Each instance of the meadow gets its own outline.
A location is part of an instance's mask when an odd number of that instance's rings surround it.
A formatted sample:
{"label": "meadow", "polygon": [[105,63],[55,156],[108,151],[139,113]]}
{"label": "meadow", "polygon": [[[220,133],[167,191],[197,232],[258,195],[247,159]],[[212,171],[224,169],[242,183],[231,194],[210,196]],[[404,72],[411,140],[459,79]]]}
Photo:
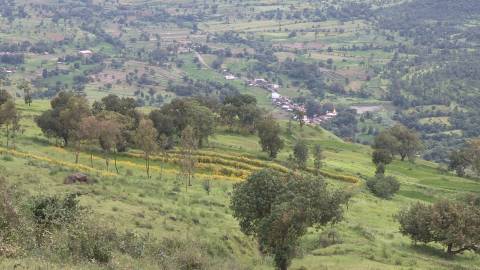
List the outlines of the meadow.
{"label": "meadow", "polygon": [[[322,170],[333,175],[345,175],[359,179],[357,184],[326,177],[331,187],[351,190],[356,194],[349,204],[344,221],[334,227],[311,231],[302,239],[300,256],[294,260],[292,269],[475,269],[480,261],[478,257],[468,252],[453,259],[444,257],[440,246],[413,246],[409,239],[400,235],[394,216],[403,207],[415,201],[433,202],[441,198],[453,198],[469,192],[480,193],[480,184],[475,180],[462,179],[439,171],[437,164],[419,160],[414,163],[396,161],[388,167],[387,174],[398,177],[402,185],[399,194],[391,200],[382,200],[371,195],[364,187],[364,180],[374,174],[374,167],[370,160],[370,149],[366,146],[344,142],[327,131],[317,127],[295,127],[292,135],[284,136],[288,146],[280,153],[278,162],[269,161],[260,151],[256,136],[240,136],[221,131],[209,142],[209,146],[196,154],[200,161],[197,175],[192,186],[186,186],[175,162],[163,162],[160,157],[152,162],[153,174],[151,180],[146,177],[142,159],[134,150],[118,156],[119,174],[112,168],[106,172],[103,153],[94,151],[94,167],[90,167],[90,152],[81,152],[79,164],[75,164],[73,149],[57,147],[55,141],[44,137],[32,121],[33,117],[48,107],[48,101],[35,101],[31,107],[17,103],[23,115],[22,126],[25,130],[16,141],[16,150],[2,146],[0,164],[4,176],[25,198],[40,194],[64,194],[72,192],[82,192],[81,205],[90,208],[96,220],[120,231],[132,230],[141,235],[148,235],[157,239],[175,238],[202,243],[200,256],[209,261],[231,262],[241,269],[272,269],[271,261],[261,257],[256,248],[254,240],[243,235],[229,209],[229,196],[233,184],[244,179],[247,175],[227,176],[203,166],[211,163],[214,167],[225,166],[234,172],[249,171],[264,168],[284,168],[281,163],[285,161],[296,138],[303,137],[309,145],[320,144],[325,151],[326,159]],[[155,269],[155,258],[149,257],[135,259],[123,254],[116,254],[111,264],[105,266],[94,264],[63,261],[53,262],[41,257],[30,256],[26,258],[2,259],[0,265],[6,267],[18,264],[29,270],[34,265],[47,269],[101,269],[105,268],[126,269]],[[95,184],[64,185],[64,178],[72,172],[85,172],[98,180]],[[333,243],[327,235],[333,230],[337,238]],[[211,188],[209,193],[204,189],[207,180]],[[169,152],[170,158],[174,158],[177,152]],[[215,264],[220,269],[225,265]]]}

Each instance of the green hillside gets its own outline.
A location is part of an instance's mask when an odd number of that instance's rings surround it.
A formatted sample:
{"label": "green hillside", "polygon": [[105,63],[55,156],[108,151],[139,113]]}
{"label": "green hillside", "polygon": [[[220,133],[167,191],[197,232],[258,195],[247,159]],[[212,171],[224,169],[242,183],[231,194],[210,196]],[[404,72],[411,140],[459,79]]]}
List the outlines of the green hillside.
{"label": "green hillside", "polygon": [[[37,195],[62,194],[77,192],[84,194],[80,198],[81,205],[91,208],[92,221],[121,233],[132,230],[139,235],[148,235],[148,239],[174,239],[179,242],[196,244],[182,250],[183,259],[193,260],[207,269],[224,269],[233,265],[239,269],[272,269],[270,260],[261,258],[252,239],[245,237],[241,232],[229,209],[229,196],[234,182],[243,181],[243,177],[228,176],[212,172],[209,167],[201,168],[192,186],[185,190],[185,184],[178,176],[178,166],[168,162],[160,179],[160,162],[156,161],[152,164],[153,178],[146,179],[142,158],[134,157],[135,151],[120,155],[118,159],[119,175],[112,168],[107,173],[101,153],[94,153],[94,170],[89,167],[89,153],[80,153],[80,164],[75,164],[72,149],[56,147],[54,140],[47,140],[31,119],[47,108],[47,103],[38,101],[31,107],[17,103],[24,116],[22,124],[26,131],[18,137],[15,150],[2,149],[2,174],[23,198]],[[295,137],[303,137],[309,144],[318,143],[326,150],[325,171],[335,175],[346,175],[358,177],[360,182],[354,184],[326,178],[331,187],[352,190],[355,194],[346,212],[345,220],[333,228],[338,238],[337,242],[331,244],[327,235],[330,227],[319,231],[311,230],[302,240],[300,257],[293,261],[292,269],[421,269],[475,269],[479,262],[478,257],[468,253],[451,260],[442,255],[441,246],[413,246],[409,239],[400,235],[399,226],[394,217],[402,207],[417,200],[431,202],[443,198],[452,198],[468,192],[480,192],[480,183],[440,172],[436,164],[419,160],[415,163],[395,161],[388,169],[388,175],[397,176],[402,185],[399,194],[391,200],[382,200],[371,195],[365,188],[364,179],[373,175],[374,168],[370,160],[370,147],[344,142],[323,129],[306,127],[302,131],[296,126],[293,135],[284,137],[288,146],[281,152],[279,160],[285,160]],[[95,269],[112,268],[119,269],[158,269],[163,259],[148,252],[138,258],[116,251],[111,262],[106,265],[64,259],[54,250],[35,250],[16,258],[4,258],[0,263],[4,269],[18,265],[26,269]],[[199,154],[224,160],[246,160],[238,163],[260,168],[280,165],[266,160],[260,152],[256,136],[246,137],[220,132]],[[90,173],[97,181],[94,185],[64,185],[64,178],[72,172]],[[204,182],[211,180],[211,191],[209,195],[204,189]],[[227,165],[213,163],[215,167]],[[160,245],[160,249],[169,247]]]}
{"label": "green hillside", "polygon": [[[480,269],[480,108],[480,0],[325,0],[319,1],[273,0],[0,0],[0,269],[160,269],[164,270],[281,269],[265,242],[286,239],[292,249],[273,249],[294,258],[289,269],[300,270],[374,269],[469,270]],[[256,197],[269,207],[254,206],[244,211],[257,212],[255,225],[242,221],[233,205],[238,188],[254,181],[260,171],[268,184],[278,183]],[[399,213],[412,205],[415,216],[408,216],[412,229],[423,234],[416,242],[401,233]],[[312,221],[326,201],[330,210],[335,209],[338,198],[343,220],[322,220],[323,227]],[[266,237],[245,235],[247,224],[259,231],[272,233]],[[392,194],[376,197],[373,181]],[[329,188],[312,195],[314,187],[322,187],[325,180]],[[449,251],[446,239],[456,241]]]}

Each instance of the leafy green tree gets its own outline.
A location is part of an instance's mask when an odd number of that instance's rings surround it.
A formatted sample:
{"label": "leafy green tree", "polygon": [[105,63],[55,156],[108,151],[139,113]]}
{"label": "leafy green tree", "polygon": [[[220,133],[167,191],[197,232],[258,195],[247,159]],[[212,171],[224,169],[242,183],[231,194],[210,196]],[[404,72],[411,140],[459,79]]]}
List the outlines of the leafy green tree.
{"label": "leafy green tree", "polygon": [[135,113],[135,109],[139,106],[138,105],[134,98],[121,98],[113,94],[111,94],[101,99],[101,101],[95,101],[92,106],[92,110],[95,115],[105,111],[115,112],[123,115],[133,117]]}
{"label": "leafy green tree", "polygon": [[211,110],[204,106],[195,106],[191,109],[193,110],[192,115],[192,126],[194,133],[194,135],[198,143],[198,147],[201,148],[208,141],[208,137],[214,134],[215,130],[215,117]]}
{"label": "leafy green tree", "polygon": [[253,174],[245,181],[234,185],[231,203],[234,217],[238,220],[242,232],[257,239],[261,251],[266,254],[271,254],[274,258],[277,268],[282,270],[287,269],[296,253],[300,238],[305,234],[310,227],[320,227],[330,223],[334,224],[342,220],[343,214],[343,205],[349,201],[350,194],[339,191],[331,191],[327,189],[327,185],[323,179],[309,175],[305,176],[289,174],[284,175],[272,170],[263,170]]}
{"label": "leafy green tree", "polygon": [[309,153],[308,147],[305,142],[306,141],[300,140],[299,141],[298,140],[294,146],[293,151],[293,152],[296,163],[299,168],[306,169]]}
{"label": "leafy green tree", "polygon": [[175,99],[170,103],[165,105],[159,110],[155,110],[150,113],[149,117],[154,123],[159,135],[163,135],[169,138],[180,138],[183,131],[189,125],[193,130],[195,139],[198,141],[198,146],[202,147],[204,143],[208,141],[208,137],[214,134],[215,128],[215,116],[209,108],[200,104],[196,100],[184,99]]}
{"label": "leafy green tree", "polygon": [[397,218],[400,223],[400,229],[403,234],[410,237],[414,242],[419,241],[425,243],[436,242],[446,246],[446,254],[453,255],[467,251],[480,252],[480,200],[478,196],[474,196],[466,199],[458,201],[442,200],[428,206],[424,205],[413,205],[403,210],[399,213]]}
{"label": "leafy green tree", "polygon": [[460,177],[464,177],[466,173],[466,169],[470,166],[470,159],[467,152],[462,149],[460,150],[455,150],[450,153],[449,158],[450,162],[449,160],[448,169],[451,171],[455,171],[458,176]]}
{"label": "leafy green tree", "polygon": [[427,205],[423,203],[416,203],[407,208],[402,210],[398,213],[396,217],[400,224],[400,232],[404,235],[409,235],[416,245],[417,242],[426,243],[430,242],[433,237],[432,233],[429,227],[431,223],[432,219],[431,214],[431,206]]}
{"label": "leafy green tree", "polygon": [[281,130],[280,126],[274,119],[270,114],[260,122],[257,127],[259,137],[262,150],[269,153],[270,158],[276,158],[279,151],[283,148],[284,144],[283,140],[280,137]]}
{"label": "leafy green tree", "polygon": [[35,121],[45,135],[57,137],[63,139],[65,145],[67,147],[70,139],[75,139],[81,122],[83,118],[88,117],[91,113],[88,102],[85,97],[75,95],[69,92],[62,92],[50,102],[52,109],[46,111],[36,118]]}
{"label": "leafy green tree", "polygon": [[396,149],[400,148],[399,147],[399,142],[388,130],[380,132],[374,139],[373,149],[381,150],[390,154],[392,158],[394,157],[396,153]]}
{"label": "leafy green tree", "polygon": [[400,184],[396,178],[392,176],[386,176],[380,173],[379,172],[376,176],[367,180],[367,186],[369,190],[377,196],[383,198],[387,199],[392,198],[394,194],[398,192],[400,188]]}
{"label": "leafy green tree", "polygon": [[384,174],[386,165],[390,164],[393,160],[393,158],[390,152],[390,151],[383,149],[376,149],[372,154],[372,162],[376,165],[377,169],[376,174]]}
{"label": "leafy green tree", "polygon": [[387,151],[393,156],[397,154],[400,155],[402,161],[404,161],[407,156],[409,160],[414,161],[416,153],[423,149],[423,145],[417,133],[400,124],[398,124],[393,127],[389,129],[382,132],[375,137],[373,148],[379,150]]}
{"label": "leafy green tree", "polygon": [[397,139],[398,143],[396,151],[400,156],[403,162],[407,156],[409,160],[414,160],[417,152],[423,149],[423,145],[417,133],[400,124],[398,124],[391,128],[389,132]]}

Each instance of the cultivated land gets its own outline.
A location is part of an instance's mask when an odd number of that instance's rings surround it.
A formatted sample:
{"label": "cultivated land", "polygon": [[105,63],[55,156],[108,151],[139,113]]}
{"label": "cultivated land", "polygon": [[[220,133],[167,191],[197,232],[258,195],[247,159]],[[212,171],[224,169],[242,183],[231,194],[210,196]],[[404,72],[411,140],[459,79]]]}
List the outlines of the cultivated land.
{"label": "cultivated land", "polygon": [[[319,143],[324,150],[325,158],[322,174],[331,188],[354,193],[341,223],[318,230],[310,229],[302,239],[297,257],[293,261],[291,269],[383,269],[446,269],[468,270],[480,269],[480,256],[470,251],[451,258],[445,255],[440,244],[414,245],[410,239],[401,235],[395,216],[404,207],[416,202],[432,203],[445,198],[454,199],[470,193],[480,194],[480,182],[474,178],[460,178],[445,170],[446,165],[417,158],[414,163],[396,160],[387,166],[387,175],[396,177],[401,184],[400,190],[390,201],[376,198],[366,189],[366,180],[375,174],[371,144],[375,135],[399,121],[420,132],[425,140],[429,159],[446,161],[449,150],[459,148],[467,137],[476,137],[475,114],[461,118],[459,114],[476,113],[475,104],[478,93],[476,73],[444,79],[443,64],[463,63],[455,57],[467,57],[473,67],[478,56],[457,56],[477,50],[474,31],[479,26],[476,17],[458,25],[465,32],[444,34],[436,47],[401,29],[379,27],[377,19],[385,12],[406,1],[401,0],[367,1],[375,12],[349,11],[353,1],[210,1],[172,1],[102,0],[86,1],[16,0],[14,7],[24,7],[28,15],[9,21],[7,14],[0,15],[0,44],[19,44],[26,41],[36,45],[37,49],[19,50],[25,60],[21,63],[0,63],[0,88],[6,88],[16,99],[17,109],[22,113],[21,132],[16,139],[15,148],[6,146],[3,126],[0,140],[0,174],[17,192],[21,203],[36,195],[62,195],[79,192],[81,205],[88,208],[94,221],[119,233],[133,231],[139,236],[160,241],[175,239],[185,252],[184,261],[200,262],[201,267],[185,263],[184,269],[274,269],[273,258],[261,256],[256,240],[242,234],[229,206],[234,183],[243,182],[253,172],[267,168],[285,172],[294,144],[300,139],[305,140],[310,148]],[[60,91],[75,91],[85,95],[91,104],[110,94],[137,99],[140,106],[137,110],[147,113],[177,98],[200,95],[224,97],[221,89],[208,94],[198,87],[191,95],[175,91],[172,86],[199,82],[207,81],[234,86],[240,93],[255,96],[258,106],[273,114],[281,125],[285,146],[273,162],[262,152],[257,135],[236,134],[220,123],[206,146],[195,153],[198,162],[193,186],[186,186],[180,172],[180,150],[177,146],[164,156],[155,152],[151,165],[152,178],[146,178],[142,153],[136,148],[117,155],[118,174],[112,165],[114,156],[96,149],[82,148],[77,165],[74,147],[63,147],[58,139],[45,137],[33,119],[50,108],[50,100]],[[354,136],[342,136],[321,126],[300,128],[294,120],[292,134],[286,132],[291,115],[272,105],[271,92],[260,87],[248,86],[247,79],[264,78],[281,86],[277,93],[290,98],[313,100],[322,105],[331,104],[343,111],[354,105],[373,115],[357,115],[356,129],[348,129]],[[161,252],[138,257],[115,251],[111,262],[104,264],[66,259],[54,250],[10,257],[3,256],[0,248],[0,269],[159,269],[166,255]],[[308,79],[286,67],[291,59],[310,66],[303,70],[318,69],[317,80],[326,82],[320,87],[308,85]],[[97,181],[93,184],[64,185],[65,177],[76,172],[86,173]],[[18,87],[23,79],[31,83],[34,99],[31,107],[23,103],[24,94]],[[400,105],[393,97],[393,85],[407,101]],[[75,58],[80,50],[92,50],[94,58]],[[430,82],[419,85],[411,81],[421,74]],[[235,80],[225,80],[227,74],[235,75]],[[467,119],[468,124],[460,125],[458,119]],[[105,159],[110,159],[110,169],[106,170]],[[421,32],[417,33],[439,34],[434,30]],[[331,244],[332,231],[338,241]],[[337,12],[327,12],[329,7],[338,8]],[[311,169],[314,163],[311,157],[307,164]],[[446,92],[452,100],[445,103]],[[445,145],[437,146],[447,136]],[[0,8],[8,5],[0,0]],[[93,167],[89,163],[93,152]],[[166,250],[172,247],[162,242]],[[212,188],[207,194],[206,185]]]}

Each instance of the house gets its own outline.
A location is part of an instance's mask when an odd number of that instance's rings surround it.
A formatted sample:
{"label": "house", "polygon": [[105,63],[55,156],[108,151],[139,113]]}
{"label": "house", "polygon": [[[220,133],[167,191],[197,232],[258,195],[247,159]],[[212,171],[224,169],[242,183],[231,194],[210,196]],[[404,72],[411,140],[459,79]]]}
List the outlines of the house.
{"label": "house", "polygon": [[84,57],[89,57],[93,55],[93,52],[90,50],[81,50],[80,52],[79,50],[79,55],[83,56]]}
{"label": "house", "polygon": [[233,75],[229,74],[225,76],[225,79],[228,80],[233,80],[237,78]]}
{"label": "house", "polygon": [[326,116],[333,117],[337,116],[337,113],[335,107],[332,112],[327,111],[326,114]]}
{"label": "house", "polygon": [[280,94],[279,94],[276,92],[272,92],[271,97],[273,101],[275,101],[279,99],[281,97]]}

